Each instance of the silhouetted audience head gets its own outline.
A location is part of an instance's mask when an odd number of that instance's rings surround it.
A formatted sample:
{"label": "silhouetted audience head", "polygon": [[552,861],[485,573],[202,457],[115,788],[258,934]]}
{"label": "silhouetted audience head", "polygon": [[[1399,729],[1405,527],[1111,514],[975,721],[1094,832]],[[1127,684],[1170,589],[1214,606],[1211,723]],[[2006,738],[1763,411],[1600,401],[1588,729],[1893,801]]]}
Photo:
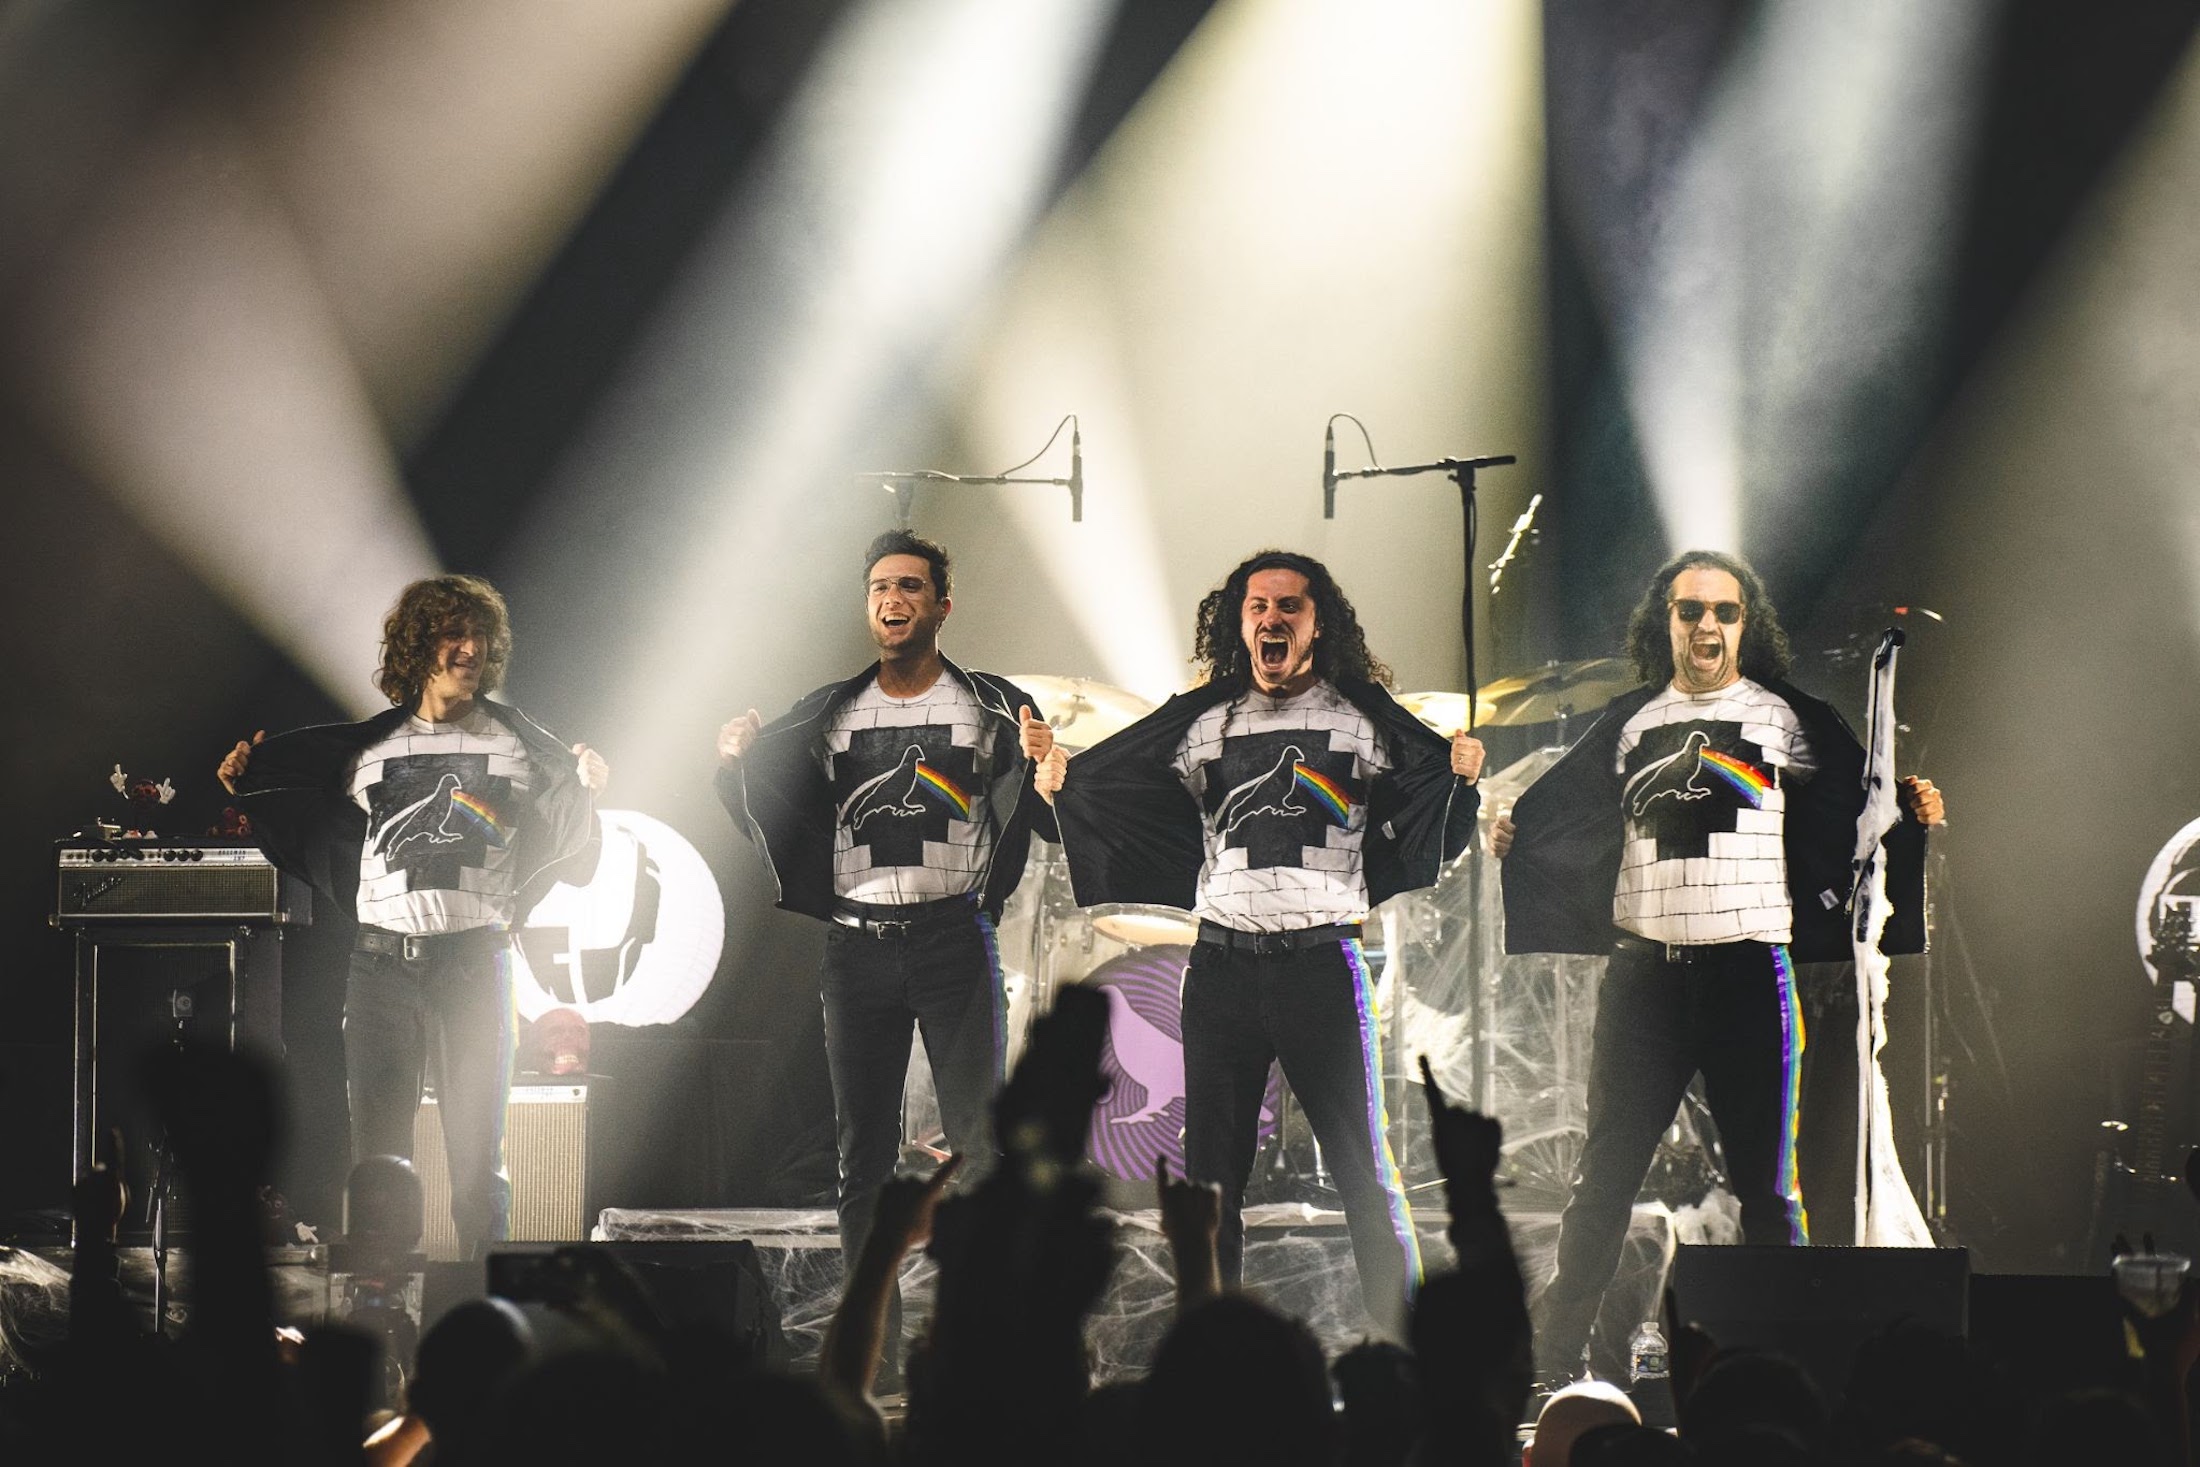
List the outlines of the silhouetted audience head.
{"label": "silhouetted audience head", "polygon": [[1751,1422],[1725,1429],[1707,1440],[1695,1443],[1693,1460],[1700,1467],[1823,1467],[1829,1460],[1820,1445],[1787,1428],[1764,1422]]}
{"label": "silhouetted audience head", "polygon": [[1532,1443],[1522,1458],[1527,1467],[1569,1467],[1573,1445],[1580,1436],[1596,1427],[1615,1424],[1632,1425],[1640,1423],[1640,1413],[1625,1393],[1609,1383],[1591,1380],[1568,1386],[1550,1397],[1537,1417]]}
{"label": "silhouetted audience head", "polygon": [[672,1461],[695,1446],[699,1435],[665,1375],[623,1351],[601,1346],[569,1349],[538,1360],[514,1376],[494,1398],[465,1467],[594,1467],[608,1461]]}
{"label": "silhouetted audience head", "polygon": [[1338,1435],[1326,1368],[1319,1345],[1305,1326],[1244,1295],[1226,1295],[1202,1302],[1179,1317],[1157,1353],[1142,1396],[1142,1436],[1150,1462],[1197,1464],[1201,1467],[1228,1461],[1327,1466],[1337,1459]]}
{"label": "silhouetted audience head", "polygon": [[1836,1428],[1836,1439],[1852,1453],[1870,1452],[1908,1439],[1932,1443],[1963,1456],[1972,1448],[1969,1424],[1976,1395],[1968,1350],[1961,1339],[1906,1321],[1868,1338],[1858,1350]]}
{"label": "silhouetted audience head", "polygon": [[1344,1351],[1331,1367],[1344,1417],[1344,1459],[1349,1467],[1378,1467],[1403,1462],[1425,1427],[1419,1366],[1410,1352],[1393,1342],[1365,1340]]}
{"label": "silhouetted audience head", "polygon": [[503,1299],[489,1298],[464,1302],[451,1309],[420,1340],[417,1365],[408,1390],[408,1409],[422,1419],[441,1451],[448,1453],[471,1435],[497,1389],[527,1363],[533,1348],[533,1331],[518,1308]]}
{"label": "silhouetted audience head", "polygon": [[2134,1467],[2163,1460],[2161,1437],[2141,1403],[2119,1390],[2091,1389],[2053,1397],[2042,1407],[2028,1445],[2025,1467],[2066,1467],[2077,1463],[2100,1464],[2105,1467]]}
{"label": "silhouetted audience head", "polygon": [[1575,1439],[1570,1455],[1570,1467],[1681,1467],[1693,1460],[1689,1449],[1673,1435],[1649,1426],[1615,1423],[1590,1428]]}
{"label": "silhouetted audience head", "polygon": [[1679,1411],[1681,1436],[1699,1448],[1730,1432],[1759,1425],[1783,1429],[1802,1442],[1819,1443],[1826,1439],[1828,1419],[1824,1401],[1814,1384],[1793,1361],[1769,1351],[1731,1348],[1716,1355],[1700,1376]]}

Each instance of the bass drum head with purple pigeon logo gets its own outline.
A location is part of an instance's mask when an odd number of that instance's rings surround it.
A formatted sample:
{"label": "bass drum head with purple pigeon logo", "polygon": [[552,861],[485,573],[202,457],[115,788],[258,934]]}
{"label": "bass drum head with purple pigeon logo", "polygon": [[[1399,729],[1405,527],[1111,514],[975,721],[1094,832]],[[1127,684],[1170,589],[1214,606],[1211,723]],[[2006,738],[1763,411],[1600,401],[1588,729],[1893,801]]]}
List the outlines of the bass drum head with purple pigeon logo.
{"label": "bass drum head with purple pigeon logo", "polygon": [[[1190,954],[1189,946],[1169,944],[1135,949],[1105,961],[1081,980],[1081,986],[1101,990],[1109,1005],[1108,1038],[1100,1060],[1107,1092],[1094,1109],[1087,1147],[1094,1163],[1110,1175],[1131,1182],[1151,1182],[1157,1157],[1167,1159],[1172,1175],[1184,1176],[1183,1136],[1185,1087],[1180,1018],[1181,989]],[[1262,1145],[1274,1139],[1281,1105],[1281,1074],[1271,1065],[1257,1132]]]}

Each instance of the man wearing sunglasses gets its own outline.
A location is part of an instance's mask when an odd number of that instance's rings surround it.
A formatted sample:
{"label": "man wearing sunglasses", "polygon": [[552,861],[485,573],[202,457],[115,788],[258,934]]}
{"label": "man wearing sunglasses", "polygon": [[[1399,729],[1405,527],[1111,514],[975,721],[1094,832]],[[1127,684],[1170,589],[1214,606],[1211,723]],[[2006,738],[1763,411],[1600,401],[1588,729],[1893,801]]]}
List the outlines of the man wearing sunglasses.
{"label": "man wearing sunglasses", "polygon": [[[1492,830],[1492,850],[1502,858],[1507,951],[1610,954],[1598,1004],[1583,1150],[1536,1336],[1539,1374],[1575,1374],[1618,1259],[1636,1192],[1691,1080],[1700,1071],[1749,1244],[1807,1242],[1795,1154],[1798,1078],[1804,1034],[1793,965],[1850,959],[1851,861],[1862,803],[1863,748],[1834,709],[1787,684],[1788,643],[1759,577],[1743,560],[1716,552],[1688,551],[1658,570],[1630,621],[1629,653],[1646,686],[1618,699]],[[1944,821],[1943,797],[1928,781],[1911,776],[1899,788],[1906,819],[1886,838],[1887,887],[1895,910],[1881,943],[1887,953],[1922,951],[1925,827]]]}
{"label": "man wearing sunglasses", "polygon": [[[952,608],[950,557],[939,545],[904,530],[877,536],[864,555],[865,617],[879,660],[853,677],[815,690],[768,726],[753,709],[719,731],[717,791],[737,824],[767,858],[778,886],[778,907],[829,922],[821,980],[828,1062],[835,1100],[839,1222],[845,1255],[852,1265],[868,1232],[880,1192],[901,1158],[902,1102],[913,1028],[922,1031],[949,1150],[976,1158],[994,1151],[987,1114],[1006,1061],[1006,1003],[993,926],[1024,870],[1031,834],[1055,839],[1053,812],[1032,787],[1029,763],[1053,752],[1052,730],[1032,714],[1033,698],[1004,679],[955,666],[939,650],[939,633]],[[889,1325],[885,1380],[898,1376],[898,1292]]]}

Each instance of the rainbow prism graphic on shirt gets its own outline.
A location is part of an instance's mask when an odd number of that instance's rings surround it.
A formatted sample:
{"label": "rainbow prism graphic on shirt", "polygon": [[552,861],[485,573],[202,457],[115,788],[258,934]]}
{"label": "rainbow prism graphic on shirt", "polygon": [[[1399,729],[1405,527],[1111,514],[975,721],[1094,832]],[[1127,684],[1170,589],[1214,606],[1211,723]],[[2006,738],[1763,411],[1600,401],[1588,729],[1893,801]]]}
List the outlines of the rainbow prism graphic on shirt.
{"label": "rainbow prism graphic on shirt", "polygon": [[919,761],[914,768],[919,786],[930,790],[943,798],[956,818],[967,820],[971,818],[972,798],[946,773],[928,762]]}
{"label": "rainbow prism graphic on shirt", "polygon": [[1706,747],[1700,754],[1701,765],[1726,781],[1751,808],[1762,808],[1767,791],[1772,787],[1768,776],[1747,762]]}
{"label": "rainbow prism graphic on shirt", "polygon": [[1293,769],[1295,788],[1306,795],[1340,828],[1349,828],[1351,802],[1344,790],[1332,779],[1302,762],[1294,762]]}

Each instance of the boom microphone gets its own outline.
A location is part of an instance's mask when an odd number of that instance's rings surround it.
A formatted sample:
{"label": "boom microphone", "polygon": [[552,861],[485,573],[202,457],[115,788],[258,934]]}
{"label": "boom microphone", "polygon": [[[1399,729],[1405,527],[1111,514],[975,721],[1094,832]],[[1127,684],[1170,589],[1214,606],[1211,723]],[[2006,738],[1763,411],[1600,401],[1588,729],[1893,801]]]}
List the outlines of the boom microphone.
{"label": "boom microphone", "polygon": [[1334,420],[1325,426],[1325,440],[1322,481],[1325,519],[1334,519],[1334,500],[1336,485]]}
{"label": "boom microphone", "polygon": [[1081,426],[1072,418],[1072,431],[1071,462],[1068,487],[1072,503],[1072,523],[1081,523],[1081,509],[1083,486],[1083,477],[1081,447]]}

